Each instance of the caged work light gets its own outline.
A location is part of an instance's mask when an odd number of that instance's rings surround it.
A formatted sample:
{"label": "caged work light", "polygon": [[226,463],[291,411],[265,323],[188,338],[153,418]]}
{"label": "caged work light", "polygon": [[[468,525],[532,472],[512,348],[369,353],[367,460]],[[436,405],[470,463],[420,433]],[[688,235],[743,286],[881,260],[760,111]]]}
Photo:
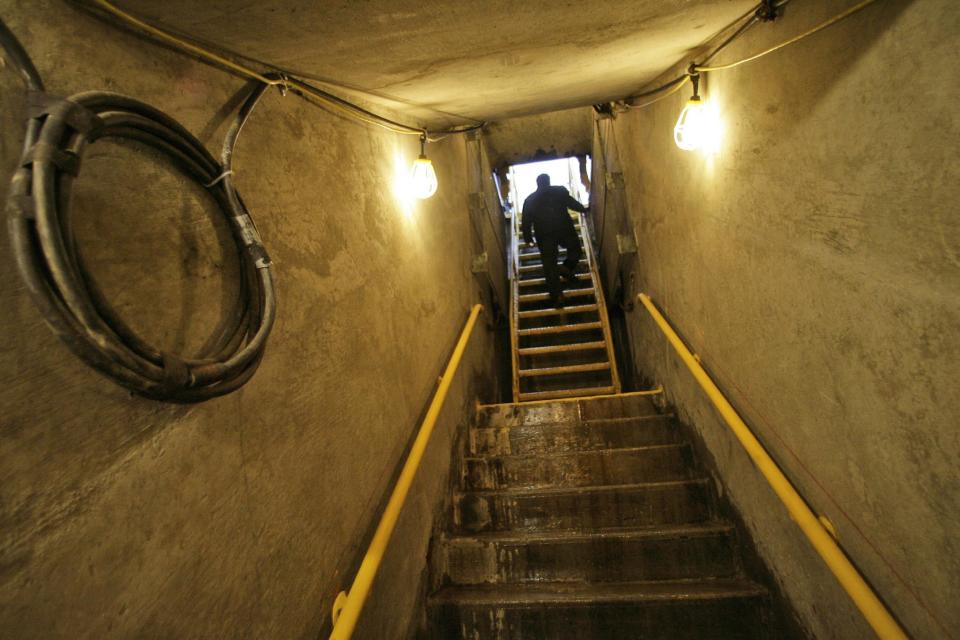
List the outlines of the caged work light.
{"label": "caged work light", "polygon": [[412,167],[410,175],[411,191],[414,196],[419,199],[426,199],[435,194],[438,184],[436,173],[431,162],[427,157],[425,153],[425,146],[427,141],[426,134],[420,136],[421,148],[421,152],[419,156],[415,161]]}
{"label": "caged work light", "polygon": [[693,88],[693,95],[688,101],[681,113],[674,128],[674,136],[675,142],[680,149],[687,151],[703,150],[709,153],[718,152],[722,128],[716,109],[703,100],[699,93],[699,85],[700,77],[693,66],[689,73]]}

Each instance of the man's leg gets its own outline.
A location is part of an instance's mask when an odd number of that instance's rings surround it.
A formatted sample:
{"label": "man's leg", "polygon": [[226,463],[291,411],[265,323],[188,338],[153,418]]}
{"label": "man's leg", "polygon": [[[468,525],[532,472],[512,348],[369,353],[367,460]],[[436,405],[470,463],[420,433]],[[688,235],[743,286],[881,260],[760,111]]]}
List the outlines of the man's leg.
{"label": "man's leg", "polygon": [[583,255],[579,236],[575,233],[571,233],[564,239],[562,243],[567,250],[567,256],[560,270],[560,274],[571,284],[576,283],[576,278],[575,274],[577,266]]}
{"label": "man's leg", "polygon": [[558,256],[558,243],[557,239],[549,237],[539,238],[538,236],[537,240],[542,262],[544,275],[548,291],[551,299],[555,305],[561,302],[562,298],[562,288],[559,277],[557,260]]}

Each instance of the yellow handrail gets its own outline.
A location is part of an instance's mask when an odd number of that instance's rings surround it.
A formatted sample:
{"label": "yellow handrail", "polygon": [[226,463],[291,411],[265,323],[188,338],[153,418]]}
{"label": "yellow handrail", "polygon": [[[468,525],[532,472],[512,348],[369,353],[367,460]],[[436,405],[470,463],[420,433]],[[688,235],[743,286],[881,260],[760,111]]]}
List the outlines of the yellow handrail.
{"label": "yellow handrail", "polygon": [[798,525],[871,626],[879,638],[892,640],[909,638],[851,562],[829,531],[813,512],[703,368],[657,308],[647,294],[641,293],[638,297],[707,394],[712,402],[787,509],[791,517]]}
{"label": "yellow handrail", "polygon": [[483,309],[483,304],[474,305],[443,375],[389,500],[349,592],[341,592],[334,603],[333,612],[334,626],[329,640],[348,640],[352,635],[391,537],[400,513],[421,461],[449,389],[479,315]]}

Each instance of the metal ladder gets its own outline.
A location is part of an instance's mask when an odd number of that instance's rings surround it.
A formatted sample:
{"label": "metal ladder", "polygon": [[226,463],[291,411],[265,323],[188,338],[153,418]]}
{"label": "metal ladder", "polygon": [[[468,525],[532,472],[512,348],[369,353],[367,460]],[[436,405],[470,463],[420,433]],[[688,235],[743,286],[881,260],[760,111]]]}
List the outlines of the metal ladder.
{"label": "metal ladder", "polygon": [[[565,289],[566,306],[562,309],[554,308],[549,301],[538,248],[528,249],[523,244],[520,217],[513,218],[511,238],[513,264],[511,270],[511,337],[513,372],[513,402],[592,396],[620,393],[621,387],[615,359],[610,328],[595,258],[582,214],[571,212],[584,250],[583,257],[576,270],[577,285]],[[560,257],[565,256],[566,250],[561,248]]]}

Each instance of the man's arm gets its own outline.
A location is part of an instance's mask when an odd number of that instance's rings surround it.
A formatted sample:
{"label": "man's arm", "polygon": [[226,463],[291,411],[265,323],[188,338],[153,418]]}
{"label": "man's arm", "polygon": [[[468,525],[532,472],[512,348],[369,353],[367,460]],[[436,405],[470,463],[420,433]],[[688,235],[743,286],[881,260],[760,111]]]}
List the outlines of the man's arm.
{"label": "man's arm", "polygon": [[567,208],[582,213],[586,213],[589,211],[589,207],[586,207],[573,197],[567,191],[566,200],[566,204]]}
{"label": "man's arm", "polygon": [[527,244],[533,244],[532,226],[533,218],[531,211],[530,212],[531,207],[528,207],[525,202],[523,207],[523,211],[521,215],[522,219],[522,232],[524,239]]}

